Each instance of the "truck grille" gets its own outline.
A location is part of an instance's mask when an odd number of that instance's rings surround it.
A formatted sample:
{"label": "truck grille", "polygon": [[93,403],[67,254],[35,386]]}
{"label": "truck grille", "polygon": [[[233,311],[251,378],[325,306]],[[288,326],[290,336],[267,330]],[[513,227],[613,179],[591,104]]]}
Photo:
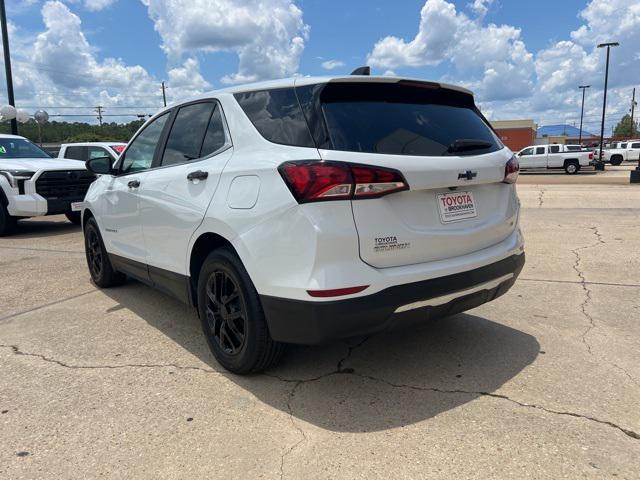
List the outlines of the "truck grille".
{"label": "truck grille", "polygon": [[65,170],[63,171],[51,171],[43,172],[36,181],[36,192],[40,195],[48,200],[71,200],[69,201],[83,200],[90,185],[95,179],[94,175],[88,171],[76,170]]}

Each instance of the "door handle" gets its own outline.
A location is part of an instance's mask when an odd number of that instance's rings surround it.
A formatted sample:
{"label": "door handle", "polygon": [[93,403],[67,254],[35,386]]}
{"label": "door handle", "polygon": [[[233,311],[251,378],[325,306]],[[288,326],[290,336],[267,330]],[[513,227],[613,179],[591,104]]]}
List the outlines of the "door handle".
{"label": "door handle", "polygon": [[138,188],[140,185],[140,181],[136,179],[137,180],[132,180],[127,183],[129,184],[127,184],[129,188]]}
{"label": "door handle", "polygon": [[207,172],[199,170],[189,173],[187,177],[187,180],[191,181],[198,180],[206,180],[208,177],[208,172]]}

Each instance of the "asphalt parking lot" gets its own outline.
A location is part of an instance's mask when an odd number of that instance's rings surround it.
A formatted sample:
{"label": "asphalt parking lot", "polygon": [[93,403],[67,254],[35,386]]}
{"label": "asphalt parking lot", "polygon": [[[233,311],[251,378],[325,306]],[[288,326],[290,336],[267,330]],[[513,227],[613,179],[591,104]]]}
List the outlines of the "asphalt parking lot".
{"label": "asphalt parking lot", "polygon": [[263,375],[239,377],[223,372],[208,351],[194,310],[133,281],[113,290],[99,291],[88,280],[80,229],[56,217],[23,221],[18,235],[0,240],[0,478],[319,478],[640,478],[640,186],[617,184],[566,184],[540,175],[521,182],[522,222],[526,240],[527,264],[513,290],[496,301],[461,315],[426,324],[417,330],[394,332],[319,347],[291,347],[281,366]]}

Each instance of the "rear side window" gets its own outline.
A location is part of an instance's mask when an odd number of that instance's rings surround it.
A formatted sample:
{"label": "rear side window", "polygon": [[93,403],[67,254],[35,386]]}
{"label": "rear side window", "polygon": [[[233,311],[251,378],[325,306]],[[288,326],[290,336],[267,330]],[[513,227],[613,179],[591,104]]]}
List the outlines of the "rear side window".
{"label": "rear side window", "polygon": [[631,146],[632,149],[640,149],[640,143],[632,143]]}
{"label": "rear side window", "polygon": [[87,146],[70,146],[66,148],[64,157],[70,159],[80,160],[85,161],[88,159]]}
{"label": "rear side window", "polygon": [[215,106],[214,102],[206,102],[183,106],[178,111],[170,131],[162,158],[161,165],[165,166],[180,163],[199,158],[206,131]]}
{"label": "rear side window", "polygon": [[213,153],[223,147],[226,142],[226,136],[220,107],[216,106],[209,122],[205,136],[201,152],[200,157],[204,157]]}
{"label": "rear side window", "polygon": [[315,145],[308,128],[293,87],[280,89],[247,92],[235,94],[235,98],[245,113],[262,136],[267,140],[274,143],[307,147],[314,147]]}
{"label": "rear side window", "polygon": [[557,145],[552,145],[554,146],[550,146],[550,153],[559,153],[560,151],[560,147]]}
{"label": "rear side window", "polygon": [[[329,83],[323,86],[300,87],[296,89],[304,110],[319,147],[345,151],[403,155],[429,156],[482,154],[503,149],[502,144],[475,106],[472,96],[463,92],[442,88],[437,84],[402,81],[395,83]],[[323,127],[326,132],[326,136],[319,135]]]}
{"label": "rear side window", "polygon": [[627,148],[627,143],[621,143],[619,147],[620,148],[622,149]]}
{"label": "rear side window", "polygon": [[536,155],[540,155],[545,153],[545,147],[537,147],[536,150]]}

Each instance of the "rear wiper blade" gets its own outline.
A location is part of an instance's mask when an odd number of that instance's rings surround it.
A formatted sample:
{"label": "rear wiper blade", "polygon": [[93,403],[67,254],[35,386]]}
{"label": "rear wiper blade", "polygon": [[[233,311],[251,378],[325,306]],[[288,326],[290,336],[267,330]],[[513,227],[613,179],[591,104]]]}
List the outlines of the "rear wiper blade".
{"label": "rear wiper blade", "polygon": [[494,145],[490,142],[478,139],[456,139],[447,149],[447,153],[460,152],[469,150],[484,149],[490,148]]}

